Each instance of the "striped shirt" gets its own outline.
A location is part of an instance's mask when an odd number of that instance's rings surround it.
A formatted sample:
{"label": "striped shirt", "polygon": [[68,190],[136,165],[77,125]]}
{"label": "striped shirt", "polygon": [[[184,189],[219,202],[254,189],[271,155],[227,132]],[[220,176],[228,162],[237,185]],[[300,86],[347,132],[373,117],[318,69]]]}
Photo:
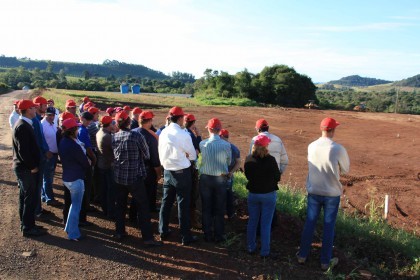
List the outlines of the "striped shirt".
{"label": "striped shirt", "polygon": [[141,177],[146,177],[146,170],[144,162],[150,158],[149,150],[145,138],[140,133],[131,131],[126,129],[123,129],[113,135],[112,142],[112,146],[114,153],[114,178],[115,182],[124,185],[130,185],[136,182]]}
{"label": "striped shirt", "polygon": [[202,155],[200,169],[200,174],[215,176],[219,176],[224,174],[228,174],[228,166],[230,165],[232,156],[231,147],[230,143],[221,139],[218,135],[211,135],[211,137],[205,140],[201,141],[199,147]]}

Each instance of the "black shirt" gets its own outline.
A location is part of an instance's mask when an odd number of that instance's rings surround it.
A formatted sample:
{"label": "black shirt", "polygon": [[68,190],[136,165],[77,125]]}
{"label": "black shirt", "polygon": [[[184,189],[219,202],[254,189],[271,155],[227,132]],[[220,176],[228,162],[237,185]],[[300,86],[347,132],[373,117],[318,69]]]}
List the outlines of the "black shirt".
{"label": "black shirt", "polygon": [[245,161],[244,170],[245,168],[245,175],[248,180],[246,188],[252,193],[258,193],[262,194],[272,192],[278,190],[278,185],[277,185],[280,180],[280,173],[277,162],[273,156],[269,155],[263,158],[258,158],[248,155]]}

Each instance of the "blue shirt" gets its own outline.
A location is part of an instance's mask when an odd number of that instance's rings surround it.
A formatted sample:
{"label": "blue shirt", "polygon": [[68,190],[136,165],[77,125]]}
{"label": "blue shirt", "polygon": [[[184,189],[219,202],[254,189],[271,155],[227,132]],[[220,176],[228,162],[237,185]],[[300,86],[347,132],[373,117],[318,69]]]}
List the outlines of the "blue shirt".
{"label": "blue shirt", "polygon": [[240,151],[234,144],[230,143],[232,152],[232,158],[231,163],[228,168],[229,168],[229,171],[231,171],[233,167],[234,167],[236,163],[236,159],[239,158],[240,158]]}
{"label": "blue shirt", "polygon": [[83,125],[79,127],[78,134],[77,138],[82,142],[85,144],[85,148],[88,149],[88,148],[92,148],[92,144],[90,138],[88,130],[85,126],[83,126]]}
{"label": "blue shirt", "polygon": [[62,177],[63,181],[68,182],[73,182],[79,179],[84,179],[86,170],[88,169],[90,165],[86,155],[78,143],[72,139],[64,136],[60,142],[58,151],[59,153],[62,165]]}
{"label": "blue shirt", "polygon": [[214,176],[218,176],[229,173],[228,167],[231,163],[232,152],[230,143],[226,141],[221,139],[218,135],[211,135],[211,137],[207,139],[202,141],[199,145],[202,157],[201,160],[200,170],[200,174],[204,174]]}
{"label": "blue shirt", "polygon": [[43,118],[41,116],[37,114],[32,120],[32,125],[34,128],[34,130],[38,147],[40,147],[41,154],[41,158],[45,157],[45,153],[49,151],[49,147],[45,139],[45,138],[42,127],[41,128],[41,124],[40,120]]}

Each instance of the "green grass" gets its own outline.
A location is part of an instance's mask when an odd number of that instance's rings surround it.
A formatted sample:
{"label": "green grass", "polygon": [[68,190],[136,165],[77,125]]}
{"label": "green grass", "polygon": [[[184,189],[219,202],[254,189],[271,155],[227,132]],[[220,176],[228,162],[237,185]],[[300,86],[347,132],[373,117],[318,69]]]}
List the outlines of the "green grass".
{"label": "green grass", "polygon": [[[401,229],[396,229],[391,227],[382,220],[379,213],[373,213],[367,217],[348,214],[340,209],[336,223],[336,238],[335,244],[349,256],[353,259],[367,259],[368,264],[373,272],[377,275],[387,277],[391,275],[416,276],[420,276],[420,240],[415,233],[410,233]],[[277,209],[281,212],[304,220],[306,216],[306,195],[301,191],[286,185],[281,185],[278,192]],[[242,198],[246,198],[248,193],[246,186],[247,181],[243,173],[235,173],[234,190],[237,195]],[[369,206],[373,212],[377,211],[379,207],[375,206],[373,202]]]}
{"label": "green grass", "polygon": [[254,101],[247,98],[228,98],[204,96],[198,96],[194,98],[199,101],[200,104],[210,106],[248,106],[246,107],[254,106],[258,106],[258,103]]}

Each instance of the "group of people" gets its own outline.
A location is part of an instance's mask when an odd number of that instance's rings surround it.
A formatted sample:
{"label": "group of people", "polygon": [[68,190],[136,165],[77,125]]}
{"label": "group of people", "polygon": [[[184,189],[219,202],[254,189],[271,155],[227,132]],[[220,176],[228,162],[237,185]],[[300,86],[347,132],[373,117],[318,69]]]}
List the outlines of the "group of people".
{"label": "group of people", "polygon": [[[186,246],[199,240],[191,231],[192,226],[201,226],[205,242],[222,242],[226,240],[225,229],[225,215],[230,219],[235,215],[232,190],[234,173],[241,168],[240,150],[229,141],[229,133],[218,118],[209,119],[206,127],[209,137],[203,140],[194,115],[185,113],[181,107],[174,107],[169,110],[165,125],[156,130],[153,124],[154,115],[152,111],[126,106],[106,109],[106,115],[100,116],[100,111],[87,96],[78,107],[74,100],[67,100],[63,114],[54,107],[54,101],[39,96],[31,100],[20,100],[14,103],[15,109],[9,118],[13,134],[13,166],[20,190],[19,201],[19,211],[23,236],[39,236],[47,232],[35,223],[35,217],[42,215],[42,202],[53,206],[57,205],[52,186],[53,178],[58,159],[62,162],[62,178],[65,188],[63,214],[64,228],[70,240],[79,241],[85,237],[78,227],[90,225],[86,218],[91,202],[100,202],[103,213],[115,222],[115,239],[123,239],[127,234],[125,227],[129,193],[131,198],[129,218],[137,222],[145,247],[160,246],[172,233],[169,224],[173,203],[177,202],[181,244]],[[329,117],[321,122],[322,137],[308,146],[309,175],[307,180],[308,200],[307,218],[297,259],[299,263],[305,263],[310,251],[314,231],[320,210],[324,207],[324,229],[321,265],[324,270],[336,260],[332,256],[335,221],[342,192],[339,175],[349,171],[349,160],[346,150],[332,139],[339,123]],[[257,253],[257,232],[260,231],[261,246],[259,252],[261,257],[270,257],[271,226],[276,223],[276,205],[278,184],[289,160],[282,139],[269,132],[269,123],[264,119],[258,119],[255,127],[257,134],[251,141],[249,153],[244,162],[244,172],[247,179],[249,218],[247,228],[247,249],[250,254]],[[151,224],[152,212],[159,212],[159,230],[160,240],[155,240]],[[157,208],[157,182],[163,177],[161,206]],[[197,223],[201,209],[201,225]]]}

